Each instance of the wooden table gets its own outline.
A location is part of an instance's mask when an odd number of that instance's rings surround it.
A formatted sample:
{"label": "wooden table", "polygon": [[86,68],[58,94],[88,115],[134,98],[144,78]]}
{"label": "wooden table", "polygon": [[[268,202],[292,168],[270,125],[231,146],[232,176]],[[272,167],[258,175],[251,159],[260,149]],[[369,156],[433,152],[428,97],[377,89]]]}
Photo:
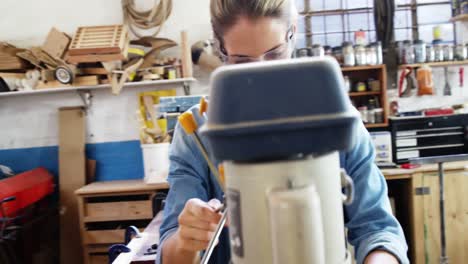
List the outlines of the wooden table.
{"label": "wooden table", "polygon": [[169,187],[167,183],[155,184],[148,185],[141,180],[130,180],[124,181],[96,182],[85,186],[77,190],[75,193],[78,199],[81,238],[83,247],[83,252],[85,263],[108,263],[107,255],[109,246],[113,244],[120,244],[124,243],[124,233],[126,228],[131,225],[138,227],[142,231],[153,220],[152,204],[153,198],[158,191],[165,190]]}
{"label": "wooden table", "polygon": [[[426,165],[413,169],[386,169],[382,170],[389,187],[389,196],[395,198],[396,216],[402,225],[409,245],[409,253],[412,263],[420,264],[431,263],[438,263],[440,254],[440,239],[439,190],[437,164]],[[468,258],[468,193],[468,162],[455,162],[443,164],[446,180],[445,190],[446,194],[446,222],[447,246],[450,263],[465,263]]]}

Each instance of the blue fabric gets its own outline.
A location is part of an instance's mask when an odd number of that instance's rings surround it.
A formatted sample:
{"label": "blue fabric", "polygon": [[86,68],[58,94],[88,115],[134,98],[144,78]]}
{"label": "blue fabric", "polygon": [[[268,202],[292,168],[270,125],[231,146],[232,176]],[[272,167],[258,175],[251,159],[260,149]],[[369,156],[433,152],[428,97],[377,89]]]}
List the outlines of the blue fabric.
{"label": "blue fabric", "polygon": [[[369,134],[363,125],[359,125],[355,134],[357,144],[350,152],[340,153],[340,164],[354,180],[355,188],[355,199],[351,205],[345,207],[345,220],[348,231],[348,241],[355,247],[357,264],[361,264],[371,251],[377,249],[384,249],[396,256],[402,264],[410,263],[407,257],[407,246],[401,226],[392,214],[387,194],[387,187],[384,177],[374,163],[374,151]],[[215,198],[221,200],[223,194],[214,177],[209,171],[208,165],[192,139],[186,135],[181,127],[177,125],[170,151],[170,170],[168,179],[170,188],[164,211],[164,219],[160,229],[160,242],[156,263],[162,263],[161,257],[164,241],[178,229],[178,216],[183,209],[186,201],[192,198],[198,198],[205,201]],[[222,264],[229,263],[230,257],[229,243],[227,231],[221,235],[219,243],[212,255],[210,263]],[[198,113],[198,105],[191,109],[199,125],[204,124],[204,119]]]}

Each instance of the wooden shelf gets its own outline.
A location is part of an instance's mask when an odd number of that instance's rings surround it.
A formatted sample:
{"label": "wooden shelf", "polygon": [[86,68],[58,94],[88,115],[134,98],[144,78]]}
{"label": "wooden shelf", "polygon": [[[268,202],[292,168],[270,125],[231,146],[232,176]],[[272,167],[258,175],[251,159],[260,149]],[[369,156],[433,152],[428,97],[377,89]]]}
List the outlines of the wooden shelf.
{"label": "wooden shelf", "polygon": [[[31,95],[52,93],[67,92],[71,92],[93,90],[103,90],[107,89],[111,91],[111,84],[101,84],[103,85],[89,86],[62,87],[56,88],[42,89],[27,91],[5,92],[0,93],[0,97],[18,96],[25,95]],[[165,89],[169,88],[168,86],[174,86],[178,85],[179,86],[197,81],[193,78],[180,78],[182,79],[165,80],[149,81],[133,82],[125,83],[124,88],[141,88],[150,87],[156,89],[165,87]]]}
{"label": "wooden shelf", "polygon": [[451,18],[450,21],[453,22],[460,21],[460,22],[464,21],[468,21],[468,14],[462,14]]}
{"label": "wooden shelf", "polygon": [[365,92],[350,92],[349,95],[351,97],[368,96],[375,95],[380,95],[381,93],[381,91],[367,91]]}
{"label": "wooden shelf", "polygon": [[453,66],[468,65],[468,60],[464,60],[466,61],[455,61],[437,62],[424,63],[416,64],[404,64],[399,66],[400,69],[409,67],[412,68],[417,68],[421,67],[425,65],[432,67],[440,67]]}
{"label": "wooden shelf", "polygon": [[378,123],[376,124],[365,124],[365,127],[368,128],[381,128],[388,127],[388,123]]}
{"label": "wooden shelf", "polygon": [[376,70],[381,69],[386,65],[372,65],[370,66],[361,66],[347,67],[343,67],[341,68],[343,72],[355,71],[372,70]]}

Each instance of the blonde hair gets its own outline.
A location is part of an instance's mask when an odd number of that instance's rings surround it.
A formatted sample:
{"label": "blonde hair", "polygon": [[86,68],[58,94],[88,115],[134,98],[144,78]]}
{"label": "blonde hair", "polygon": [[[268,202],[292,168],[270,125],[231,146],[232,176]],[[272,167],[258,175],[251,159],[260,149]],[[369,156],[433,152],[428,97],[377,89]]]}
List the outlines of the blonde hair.
{"label": "blonde hair", "polygon": [[222,38],[225,32],[233,26],[241,16],[251,19],[255,19],[265,17],[277,18],[282,20],[289,25],[297,20],[297,10],[295,6],[294,0],[211,0],[210,8],[211,16],[211,22],[216,39],[222,43]]}

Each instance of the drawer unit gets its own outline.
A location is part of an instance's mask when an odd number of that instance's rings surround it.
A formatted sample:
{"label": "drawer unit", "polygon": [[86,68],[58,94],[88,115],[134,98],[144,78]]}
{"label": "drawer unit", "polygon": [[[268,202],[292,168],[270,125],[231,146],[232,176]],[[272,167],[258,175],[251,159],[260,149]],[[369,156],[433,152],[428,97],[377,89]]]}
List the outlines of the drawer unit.
{"label": "drawer unit", "polygon": [[403,118],[391,119],[390,126],[392,137],[392,145],[394,162],[400,164],[408,162],[409,159],[414,158],[467,153],[468,149],[467,141],[468,121],[468,114],[444,116],[433,117]]}
{"label": "drawer unit", "polygon": [[157,192],[168,189],[168,183],[148,185],[141,180],[132,180],[129,181],[96,182],[83,187],[75,192],[77,196],[79,209],[81,238],[82,242],[84,259],[84,264],[95,263],[108,263],[107,255],[109,247],[114,244],[122,244],[124,240],[125,229],[129,226],[135,226],[142,231],[150,223],[153,218],[153,200]]}

